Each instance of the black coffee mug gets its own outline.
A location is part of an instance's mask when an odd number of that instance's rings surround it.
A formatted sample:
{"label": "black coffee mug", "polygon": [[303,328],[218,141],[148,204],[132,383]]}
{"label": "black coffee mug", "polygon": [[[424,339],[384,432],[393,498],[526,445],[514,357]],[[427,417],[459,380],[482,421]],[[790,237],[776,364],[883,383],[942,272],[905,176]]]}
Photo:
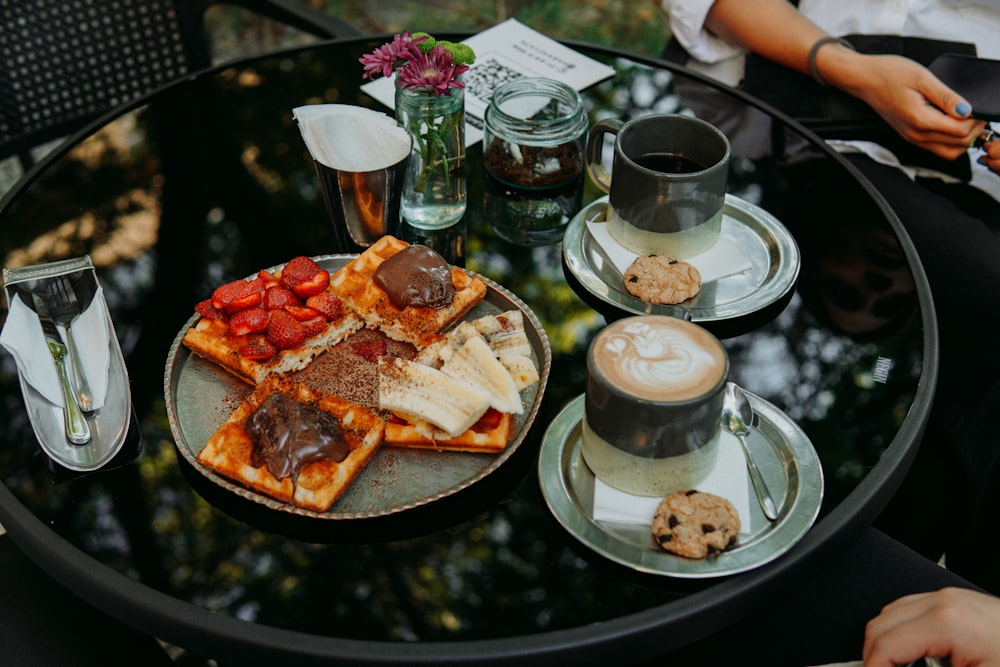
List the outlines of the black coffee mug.
{"label": "black coffee mug", "polygon": [[[719,236],[725,200],[731,149],[727,137],[716,127],[695,117],[675,114],[654,114],[624,122],[614,119],[599,120],[589,131],[587,150],[587,167],[589,176],[600,189],[609,193],[608,231],[620,245],[640,255],[667,255],[677,258],[693,257],[710,249]],[[605,134],[616,134],[611,173],[602,164]]]}

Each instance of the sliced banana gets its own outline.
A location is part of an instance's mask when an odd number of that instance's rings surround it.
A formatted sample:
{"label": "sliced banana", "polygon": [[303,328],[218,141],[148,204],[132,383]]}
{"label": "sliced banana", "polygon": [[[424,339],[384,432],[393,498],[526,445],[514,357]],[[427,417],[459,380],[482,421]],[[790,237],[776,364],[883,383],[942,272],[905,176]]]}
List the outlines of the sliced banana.
{"label": "sliced banana", "polygon": [[524,356],[530,358],[532,353],[532,349],[524,329],[523,314],[517,310],[511,310],[497,315],[485,316],[474,321],[472,325],[486,340],[497,356]]}
{"label": "sliced banana", "polygon": [[471,337],[482,337],[488,344],[494,355],[508,371],[514,380],[516,387],[519,391],[539,381],[538,370],[532,356],[532,349],[524,328],[522,311],[512,310],[496,315],[487,315],[472,321],[462,322],[443,339],[421,350],[415,358],[419,363],[441,369],[456,351]]}
{"label": "sliced banana", "polygon": [[476,320],[472,323],[475,328],[485,339],[494,353],[513,378],[517,389],[521,390],[539,381],[538,370],[532,358],[532,348],[525,332],[522,311],[512,310],[493,316],[485,316]]}
{"label": "sliced banana", "polygon": [[539,377],[538,370],[530,357],[515,355],[504,355],[499,358],[499,362],[504,366],[512,378],[516,387],[519,391],[539,381]]}
{"label": "sliced banana", "polygon": [[461,382],[468,384],[488,394],[490,398],[490,405],[498,411],[517,415],[524,411],[518,389],[510,373],[496,357],[485,339],[472,328],[472,335],[459,347],[454,349],[450,357],[442,366],[442,372]]}
{"label": "sliced banana", "polygon": [[437,369],[412,361],[396,358],[381,357],[379,364],[379,403],[381,408],[392,411],[412,423],[427,422],[441,429],[450,437],[454,437],[470,428],[489,408],[491,400],[489,394],[467,383],[459,381]]}
{"label": "sliced banana", "polygon": [[435,368],[440,369],[452,352],[453,346],[450,337],[446,337],[427,346],[419,351],[414,359],[418,363]]}

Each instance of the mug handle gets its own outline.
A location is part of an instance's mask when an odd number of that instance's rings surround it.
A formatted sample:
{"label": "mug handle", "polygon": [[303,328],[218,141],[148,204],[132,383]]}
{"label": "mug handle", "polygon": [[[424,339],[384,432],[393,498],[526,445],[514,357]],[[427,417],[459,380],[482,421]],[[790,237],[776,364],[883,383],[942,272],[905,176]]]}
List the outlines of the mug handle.
{"label": "mug handle", "polygon": [[596,186],[606,193],[610,193],[611,181],[611,175],[604,166],[602,160],[605,134],[617,134],[624,123],[617,119],[603,119],[593,125],[589,132],[587,147],[587,170],[589,176]]}

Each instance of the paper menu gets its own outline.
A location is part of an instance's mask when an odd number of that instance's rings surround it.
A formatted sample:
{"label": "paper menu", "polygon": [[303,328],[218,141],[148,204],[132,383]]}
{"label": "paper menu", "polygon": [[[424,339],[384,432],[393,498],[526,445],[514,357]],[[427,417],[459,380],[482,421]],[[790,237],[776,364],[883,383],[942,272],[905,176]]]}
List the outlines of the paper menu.
{"label": "paper menu", "polygon": [[[466,146],[481,142],[484,115],[495,88],[509,80],[521,77],[547,77],[561,81],[579,91],[611,76],[615,72],[612,68],[559,43],[514,19],[508,20],[464,40],[476,53],[476,61],[465,74],[466,128]],[[394,107],[395,88],[393,79],[381,78],[362,85],[362,90],[390,108]]]}

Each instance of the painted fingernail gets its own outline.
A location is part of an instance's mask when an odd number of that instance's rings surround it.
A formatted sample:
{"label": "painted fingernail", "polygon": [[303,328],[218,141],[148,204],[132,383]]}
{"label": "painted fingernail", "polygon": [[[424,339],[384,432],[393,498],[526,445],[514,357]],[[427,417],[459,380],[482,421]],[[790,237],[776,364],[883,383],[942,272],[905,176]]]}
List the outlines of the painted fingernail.
{"label": "painted fingernail", "polygon": [[955,107],[955,112],[962,116],[967,116],[972,111],[971,107],[968,103],[964,102],[959,102]]}
{"label": "painted fingernail", "polygon": [[987,166],[987,158],[984,154],[983,156],[979,156],[976,161],[977,161],[977,163],[983,166]]}

